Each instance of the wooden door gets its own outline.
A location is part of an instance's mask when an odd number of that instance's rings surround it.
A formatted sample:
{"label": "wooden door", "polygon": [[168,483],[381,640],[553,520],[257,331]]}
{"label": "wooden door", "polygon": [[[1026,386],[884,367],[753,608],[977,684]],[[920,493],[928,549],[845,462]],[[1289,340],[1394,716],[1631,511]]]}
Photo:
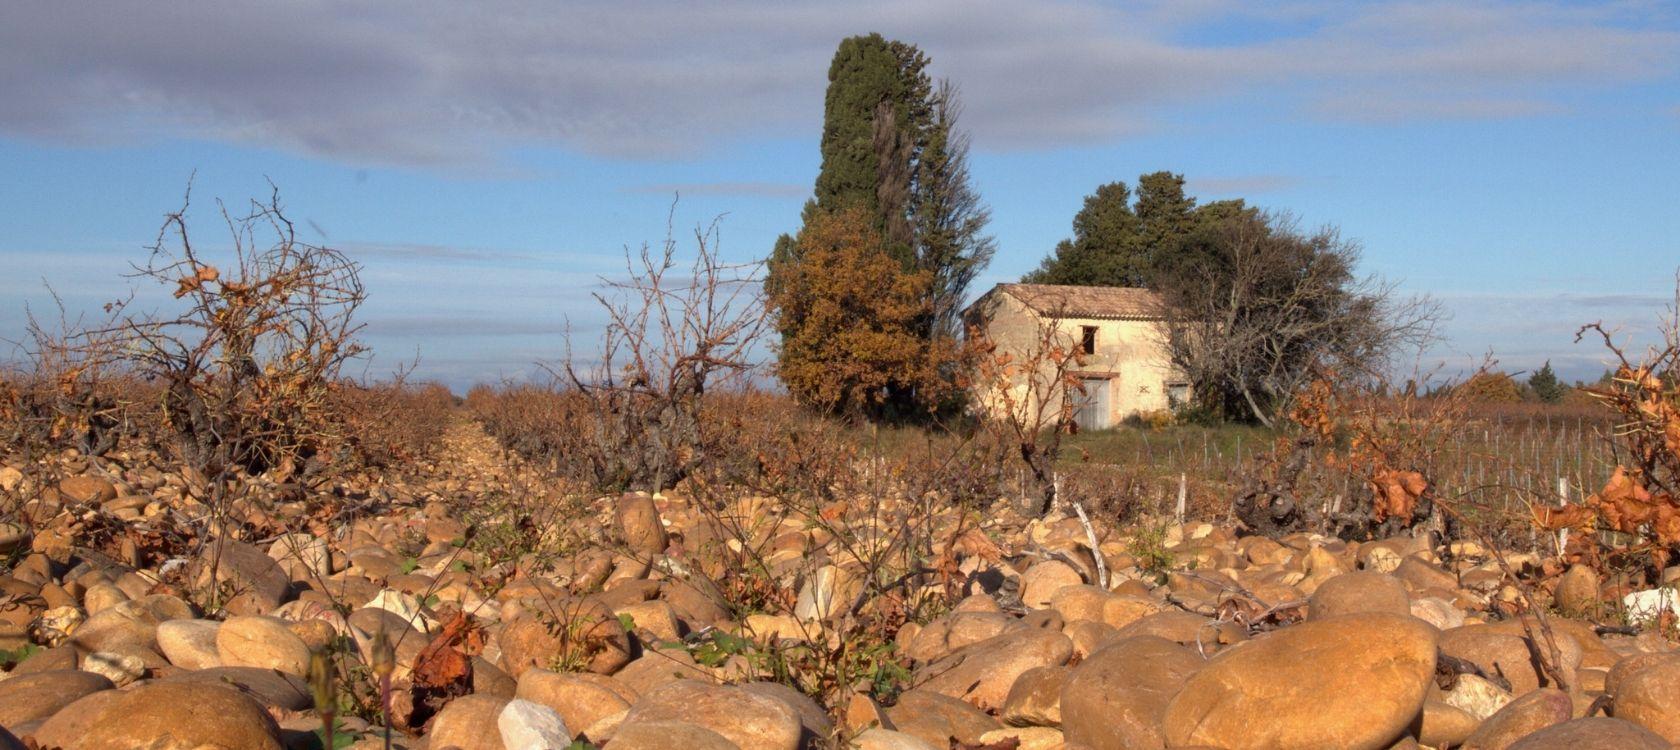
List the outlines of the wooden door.
{"label": "wooden door", "polygon": [[1076,400],[1075,421],[1081,430],[1102,430],[1112,427],[1110,393],[1111,380],[1107,378],[1089,378],[1083,380],[1084,394],[1072,394]]}

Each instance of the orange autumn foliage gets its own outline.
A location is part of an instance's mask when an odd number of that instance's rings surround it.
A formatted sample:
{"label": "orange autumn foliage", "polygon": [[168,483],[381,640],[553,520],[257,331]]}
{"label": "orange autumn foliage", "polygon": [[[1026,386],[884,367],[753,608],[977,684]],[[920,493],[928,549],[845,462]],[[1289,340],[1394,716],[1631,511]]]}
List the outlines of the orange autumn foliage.
{"label": "orange autumn foliage", "polygon": [[1421,472],[1380,467],[1373,471],[1367,484],[1373,495],[1373,513],[1378,522],[1387,518],[1409,518],[1414,515],[1417,504],[1429,487]]}
{"label": "orange autumn foliage", "polygon": [[219,279],[219,272],[215,267],[208,265],[201,265],[194,274],[182,277],[178,282],[178,286],[173,296],[178,299],[190,293],[198,291],[205,283],[214,282]]}
{"label": "orange autumn foliage", "polygon": [[[1456,414],[1451,413],[1452,402],[1442,402],[1446,407],[1429,410],[1404,408],[1417,400],[1414,395],[1397,398],[1384,409],[1366,394],[1343,394],[1337,387],[1334,373],[1323,373],[1296,396],[1290,419],[1325,449],[1319,459],[1326,467],[1348,471],[1363,482],[1371,497],[1371,517],[1377,524],[1389,519],[1414,520],[1430,485],[1419,467],[1427,461],[1427,446],[1444,425],[1456,421]],[[1333,447],[1345,436],[1348,448],[1339,451]]]}
{"label": "orange autumn foliage", "polygon": [[1643,526],[1662,543],[1680,542],[1680,507],[1673,497],[1663,494],[1654,494],[1623,467],[1618,467],[1604,489],[1589,499],[1589,504],[1597,509],[1608,527],[1626,533],[1637,533]]}
{"label": "orange autumn foliage", "polygon": [[773,263],[767,302],[775,312],[782,337],[777,374],[800,402],[830,413],[864,413],[876,411],[895,394],[915,393],[919,404],[937,403],[939,394],[952,385],[943,374],[956,355],[955,343],[928,339],[924,333],[933,311],[930,294],[931,274],[909,270],[888,253],[869,213],[855,208],[815,215],[797,238],[797,256]]}
{"label": "orange autumn foliage", "polygon": [[1481,371],[1473,375],[1455,388],[1456,394],[1472,402],[1479,403],[1517,403],[1523,401],[1522,386],[1506,372]]}

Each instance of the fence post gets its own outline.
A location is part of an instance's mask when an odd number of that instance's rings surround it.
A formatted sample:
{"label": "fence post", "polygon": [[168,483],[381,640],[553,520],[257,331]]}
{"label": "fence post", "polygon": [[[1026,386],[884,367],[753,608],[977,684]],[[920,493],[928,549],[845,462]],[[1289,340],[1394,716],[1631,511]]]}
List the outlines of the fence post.
{"label": "fence post", "polygon": [[[1567,477],[1559,476],[1557,480],[1557,488],[1560,509],[1567,508],[1570,503],[1570,486]],[[1564,556],[1569,533],[1569,529],[1565,527],[1559,529],[1556,536],[1557,552],[1560,559]]]}
{"label": "fence post", "polygon": [[1187,478],[1185,473],[1181,472],[1178,487],[1177,500],[1175,514],[1176,522],[1181,525],[1185,522],[1187,510]]}

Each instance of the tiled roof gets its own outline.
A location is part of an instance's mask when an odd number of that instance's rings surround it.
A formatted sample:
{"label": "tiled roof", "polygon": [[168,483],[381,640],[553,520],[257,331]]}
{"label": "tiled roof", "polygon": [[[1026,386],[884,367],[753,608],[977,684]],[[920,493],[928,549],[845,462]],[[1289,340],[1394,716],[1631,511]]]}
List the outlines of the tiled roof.
{"label": "tiled roof", "polygon": [[1066,318],[1135,319],[1162,319],[1165,315],[1164,304],[1156,293],[1145,288],[1056,285],[1015,283],[997,285],[991,293],[1008,293],[1042,316]]}

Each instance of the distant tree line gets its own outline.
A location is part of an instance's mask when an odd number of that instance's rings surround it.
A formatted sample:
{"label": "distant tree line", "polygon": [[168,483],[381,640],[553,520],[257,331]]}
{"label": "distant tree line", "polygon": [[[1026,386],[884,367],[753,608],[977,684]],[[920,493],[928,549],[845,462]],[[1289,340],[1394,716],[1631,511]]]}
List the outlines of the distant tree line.
{"label": "distant tree line", "polygon": [[1522,378],[1520,373],[1514,374],[1492,370],[1480,372],[1449,388],[1466,396],[1472,401],[1483,403],[1504,403],[1537,402],[1549,404],[1557,404],[1575,400],[1576,393],[1592,388],[1604,388],[1610,384],[1613,373],[1606,371],[1596,382],[1588,383],[1579,381],[1572,385],[1559,378],[1548,360],[1537,370]]}

